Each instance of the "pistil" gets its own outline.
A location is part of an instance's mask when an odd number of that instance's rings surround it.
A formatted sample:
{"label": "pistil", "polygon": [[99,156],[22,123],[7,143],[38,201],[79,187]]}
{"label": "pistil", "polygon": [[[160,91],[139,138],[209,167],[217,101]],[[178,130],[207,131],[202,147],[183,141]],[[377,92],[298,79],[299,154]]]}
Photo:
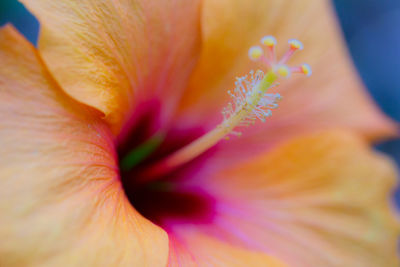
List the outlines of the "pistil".
{"label": "pistil", "polygon": [[281,60],[277,61],[275,53],[276,39],[270,35],[262,38],[261,42],[267,49],[266,56],[261,46],[255,46],[249,49],[249,56],[252,61],[260,61],[265,64],[267,71],[265,75],[260,69],[256,72],[251,71],[249,75],[238,78],[235,84],[236,86],[233,92],[228,91],[228,94],[232,97],[232,101],[222,111],[224,118],[222,122],[212,130],[186,146],[180,149],[154,165],[142,175],[144,181],[136,181],[139,182],[147,182],[156,179],[161,176],[194,159],[215,145],[223,139],[232,135],[241,136],[240,132],[234,131],[237,127],[253,125],[257,119],[265,122],[267,117],[272,115],[271,109],[276,108],[281,97],[278,93],[268,93],[268,89],[274,86],[279,77],[289,78],[292,73],[302,73],[308,76],[311,75],[311,68],[306,64],[296,67],[289,67],[285,64],[297,50],[301,50],[303,46],[298,40],[289,40],[289,51],[283,56]]}

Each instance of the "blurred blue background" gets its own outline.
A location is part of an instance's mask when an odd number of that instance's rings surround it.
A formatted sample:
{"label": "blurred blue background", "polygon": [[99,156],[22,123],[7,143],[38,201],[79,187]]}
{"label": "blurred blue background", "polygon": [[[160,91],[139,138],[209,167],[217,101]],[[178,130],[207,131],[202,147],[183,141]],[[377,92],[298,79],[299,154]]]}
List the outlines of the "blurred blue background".
{"label": "blurred blue background", "polygon": [[10,22],[22,33],[32,42],[36,44],[38,36],[39,24],[37,20],[16,0],[0,0],[0,25]]}
{"label": "blurred blue background", "polygon": [[[400,122],[400,9],[400,0],[333,0],[350,51],[356,66],[359,70],[360,74],[371,94],[387,115]],[[11,22],[32,42],[36,44],[39,24],[35,18],[25,10],[22,5],[15,0],[0,0],[0,25]],[[376,148],[392,156],[400,166],[400,139],[377,144]],[[398,190],[395,197],[399,205],[400,203],[400,190]]]}
{"label": "blurred blue background", "polygon": [[[400,0],[333,0],[351,54],[354,62],[364,82],[375,100],[385,113],[400,123]],[[392,156],[400,167],[400,139],[387,141],[376,146],[376,148]],[[396,191],[395,198],[400,207],[400,190]]]}

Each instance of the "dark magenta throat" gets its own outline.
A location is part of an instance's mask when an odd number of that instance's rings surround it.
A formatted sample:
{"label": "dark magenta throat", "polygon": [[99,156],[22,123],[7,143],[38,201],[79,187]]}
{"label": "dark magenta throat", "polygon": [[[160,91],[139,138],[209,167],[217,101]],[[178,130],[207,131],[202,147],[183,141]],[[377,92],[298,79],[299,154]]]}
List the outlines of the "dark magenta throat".
{"label": "dark magenta throat", "polygon": [[185,182],[200,168],[204,165],[207,158],[207,153],[173,171],[155,179],[147,182],[143,173],[155,163],[199,137],[205,132],[199,129],[175,130],[177,129],[157,130],[157,110],[152,107],[151,112],[144,113],[125,133],[125,137],[118,146],[118,151],[121,179],[125,192],[133,207],[145,217],[164,228],[172,222],[181,223],[206,223],[212,221],[214,212],[214,198],[201,188],[185,186]]}

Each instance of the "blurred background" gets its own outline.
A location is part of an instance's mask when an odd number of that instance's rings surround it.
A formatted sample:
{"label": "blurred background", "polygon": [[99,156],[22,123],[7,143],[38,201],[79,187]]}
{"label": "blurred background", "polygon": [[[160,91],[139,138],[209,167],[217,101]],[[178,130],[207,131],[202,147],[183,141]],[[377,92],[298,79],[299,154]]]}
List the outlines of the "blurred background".
{"label": "blurred background", "polygon": [[[377,103],[385,113],[400,123],[400,9],[400,0],[333,0],[341,26],[354,62],[366,86]],[[376,145],[377,149],[392,156],[400,167],[400,139],[388,141]],[[394,196],[399,207],[400,205],[400,187]]]}
{"label": "blurred background", "polygon": [[[400,8],[400,0],[333,0],[350,52],[364,82],[377,103],[387,115],[400,122]],[[37,20],[30,14],[26,10],[17,0],[0,0],[0,25],[10,22],[32,42],[36,44],[39,26]],[[392,156],[400,166],[400,139],[383,142],[383,143],[375,145],[377,149]],[[394,197],[400,206],[400,190],[398,190]]]}

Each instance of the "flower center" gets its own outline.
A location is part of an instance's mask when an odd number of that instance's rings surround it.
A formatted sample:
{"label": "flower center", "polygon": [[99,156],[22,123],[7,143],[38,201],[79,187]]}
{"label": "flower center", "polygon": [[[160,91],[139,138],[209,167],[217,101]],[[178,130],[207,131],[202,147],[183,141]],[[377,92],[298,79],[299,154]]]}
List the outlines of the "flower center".
{"label": "flower center", "polygon": [[145,217],[155,223],[167,230],[169,225],[173,223],[203,223],[212,221],[214,210],[214,199],[206,192],[200,188],[184,186],[183,182],[202,166],[207,154],[177,168],[171,172],[167,172],[161,175],[156,179],[148,181],[144,177],[146,169],[150,168],[155,163],[190,143],[198,138],[205,132],[200,129],[170,130],[167,133],[161,132],[152,133],[154,129],[152,126],[153,121],[157,121],[158,115],[152,113],[154,106],[148,106],[149,113],[140,122],[136,123],[129,135],[129,139],[118,147],[118,149],[121,179],[125,193],[135,209]]}
{"label": "flower center", "polygon": [[[159,224],[165,224],[166,217],[170,221],[207,221],[212,219],[214,201],[212,197],[198,188],[185,188],[181,186],[182,180],[190,174],[190,169],[195,170],[204,155],[222,139],[241,135],[237,128],[254,124],[257,119],[265,122],[268,117],[272,115],[272,110],[278,107],[278,103],[281,99],[280,94],[268,92],[270,88],[276,86],[278,78],[289,78],[293,72],[311,75],[311,68],[306,64],[290,68],[286,63],[296,51],[304,49],[302,43],[296,39],[289,40],[289,49],[280,60],[277,60],[275,49],[277,42],[275,38],[271,36],[262,37],[261,43],[265,46],[265,50],[259,46],[254,46],[249,49],[249,59],[262,62],[266,68],[266,73],[260,70],[256,71],[250,71],[249,75],[237,78],[234,91],[227,91],[233,100],[222,110],[223,121],[212,130],[206,133],[192,132],[185,132],[184,137],[174,140],[169,137],[178,135],[171,132],[167,134],[159,132],[146,138],[132,149],[121,149],[120,160],[121,178],[128,196],[134,207],[146,217]],[[143,130],[141,126],[134,128]]]}

